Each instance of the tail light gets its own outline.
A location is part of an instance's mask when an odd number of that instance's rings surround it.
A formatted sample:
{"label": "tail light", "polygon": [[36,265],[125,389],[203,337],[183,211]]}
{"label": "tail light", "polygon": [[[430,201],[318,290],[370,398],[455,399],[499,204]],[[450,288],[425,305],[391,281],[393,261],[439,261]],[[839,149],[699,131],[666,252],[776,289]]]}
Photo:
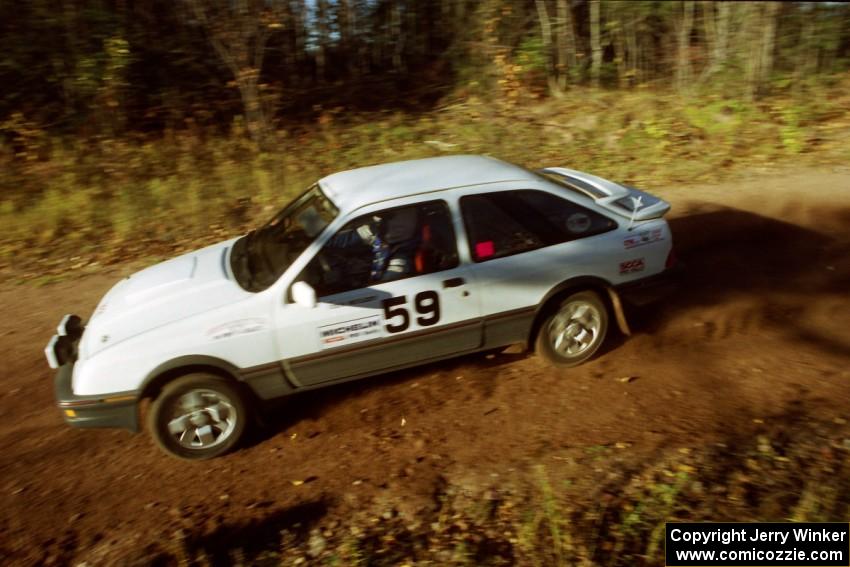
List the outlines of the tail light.
{"label": "tail light", "polygon": [[671,249],[667,257],[665,264],[665,269],[669,269],[674,267],[677,262],[677,258],[675,253],[675,249],[671,247]]}

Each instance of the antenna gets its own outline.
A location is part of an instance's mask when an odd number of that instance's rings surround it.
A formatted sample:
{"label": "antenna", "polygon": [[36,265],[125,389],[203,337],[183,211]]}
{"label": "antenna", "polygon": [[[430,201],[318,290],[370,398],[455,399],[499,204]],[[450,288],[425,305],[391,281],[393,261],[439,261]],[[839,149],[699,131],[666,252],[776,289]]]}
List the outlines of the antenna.
{"label": "antenna", "polygon": [[631,230],[637,213],[639,209],[643,207],[642,199],[642,195],[635,197],[630,197],[633,206],[629,224],[627,230]]}

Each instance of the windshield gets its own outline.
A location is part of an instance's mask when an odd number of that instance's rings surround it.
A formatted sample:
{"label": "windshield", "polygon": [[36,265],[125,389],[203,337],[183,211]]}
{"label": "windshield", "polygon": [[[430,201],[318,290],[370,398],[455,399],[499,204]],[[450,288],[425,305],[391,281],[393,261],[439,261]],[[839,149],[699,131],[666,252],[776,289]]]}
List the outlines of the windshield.
{"label": "windshield", "polygon": [[330,223],[338,215],[338,210],[328,198],[319,189],[318,185],[314,185],[277,214],[259,230],[252,231],[235,242],[230,260],[232,270],[240,286],[249,291],[261,291],[272,285]]}

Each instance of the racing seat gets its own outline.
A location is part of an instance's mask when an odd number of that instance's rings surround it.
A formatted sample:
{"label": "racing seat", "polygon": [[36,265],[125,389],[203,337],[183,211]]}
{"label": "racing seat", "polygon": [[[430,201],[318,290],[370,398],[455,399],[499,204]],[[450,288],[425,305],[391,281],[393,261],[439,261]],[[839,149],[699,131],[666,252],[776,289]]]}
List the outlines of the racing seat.
{"label": "racing seat", "polygon": [[432,238],[430,224],[425,220],[422,225],[419,245],[414,256],[414,266],[416,274],[423,274],[432,271],[433,267],[431,242]]}

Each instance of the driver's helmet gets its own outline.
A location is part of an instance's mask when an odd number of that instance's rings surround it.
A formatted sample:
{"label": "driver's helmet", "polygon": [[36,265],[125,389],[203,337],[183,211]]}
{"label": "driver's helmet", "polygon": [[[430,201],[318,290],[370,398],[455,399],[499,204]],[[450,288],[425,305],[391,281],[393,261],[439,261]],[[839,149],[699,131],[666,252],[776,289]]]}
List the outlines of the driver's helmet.
{"label": "driver's helmet", "polygon": [[297,219],[298,224],[302,227],[305,233],[308,237],[312,238],[318,235],[327,224],[314,207],[310,206],[298,214]]}
{"label": "driver's helmet", "polygon": [[382,231],[379,233],[387,244],[394,245],[406,242],[412,240],[415,236],[417,232],[418,218],[418,210],[414,207],[408,207],[391,212],[387,217],[382,224]]}

